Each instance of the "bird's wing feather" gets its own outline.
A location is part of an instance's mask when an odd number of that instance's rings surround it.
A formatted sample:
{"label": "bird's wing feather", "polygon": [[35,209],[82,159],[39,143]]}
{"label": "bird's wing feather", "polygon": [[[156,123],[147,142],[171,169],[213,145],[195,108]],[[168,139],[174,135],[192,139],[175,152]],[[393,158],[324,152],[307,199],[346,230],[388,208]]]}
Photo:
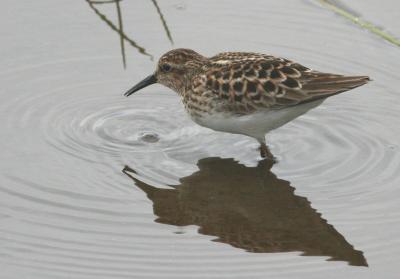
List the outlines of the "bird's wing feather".
{"label": "bird's wing feather", "polygon": [[263,107],[273,109],[296,105],[331,96],[348,90],[364,84],[368,82],[369,78],[365,76],[347,76],[317,72],[301,65],[283,58],[279,58],[268,55],[254,53],[232,52],[222,53],[210,58],[210,64],[204,67],[203,71],[199,75],[195,77],[192,90],[194,94],[211,93],[217,98],[232,106],[236,106],[241,109],[253,110],[259,107]]}

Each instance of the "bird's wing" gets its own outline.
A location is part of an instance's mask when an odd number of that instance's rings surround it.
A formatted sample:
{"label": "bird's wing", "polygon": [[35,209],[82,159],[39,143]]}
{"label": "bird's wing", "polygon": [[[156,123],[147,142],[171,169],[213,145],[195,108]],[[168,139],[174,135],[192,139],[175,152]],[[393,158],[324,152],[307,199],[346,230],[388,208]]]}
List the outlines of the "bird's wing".
{"label": "bird's wing", "polygon": [[347,76],[317,72],[301,65],[283,58],[279,58],[268,55],[254,53],[232,52],[228,52],[219,54],[211,58],[209,65],[205,66],[201,74],[195,77],[193,84],[192,91],[196,94],[201,94],[205,92],[212,94],[217,98],[222,100],[231,105],[240,107],[246,110],[254,110],[258,107],[262,107],[274,109],[301,104],[330,96],[356,87],[367,83],[369,79],[367,76]]}

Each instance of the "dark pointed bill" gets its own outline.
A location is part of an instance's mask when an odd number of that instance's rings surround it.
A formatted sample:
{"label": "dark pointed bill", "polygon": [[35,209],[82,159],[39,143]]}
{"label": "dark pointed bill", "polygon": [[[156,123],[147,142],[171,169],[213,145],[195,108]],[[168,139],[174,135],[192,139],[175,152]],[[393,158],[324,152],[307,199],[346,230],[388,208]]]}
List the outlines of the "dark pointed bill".
{"label": "dark pointed bill", "polygon": [[124,96],[128,97],[129,96],[137,91],[141,89],[157,82],[157,79],[154,74],[147,77],[143,80],[141,81],[125,93]]}

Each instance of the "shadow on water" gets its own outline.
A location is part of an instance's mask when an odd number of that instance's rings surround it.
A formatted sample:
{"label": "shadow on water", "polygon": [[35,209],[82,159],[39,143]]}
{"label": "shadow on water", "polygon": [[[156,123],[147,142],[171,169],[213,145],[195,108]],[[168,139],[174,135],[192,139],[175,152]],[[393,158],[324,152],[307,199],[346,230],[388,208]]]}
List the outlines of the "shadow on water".
{"label": "shadow on water", "polygon": [[218,237],[214,241],[226,243],[249,252],[262,253],[302,251],[304,256],[329,256],[330,260],[345,261],[351,265],[360,266],[368,266],[362,252],[354,249],[334,227],[326,222],[316,210],[312,208],[310,203],[306,198],[295,195],[294,189],[288,181],[277,178],[275,174],[271,172],[272,163],[268,161],[261,161],[257,167],[247,167],[236,162],[232,159],[206,158],[198,161],[199,171],[180,179],[181,184],[169,189],[162,189],[146,184],[138,178],[135,171],[126,166],[123,170],[147,196],[153,203],[154,214],[158,216],[156,222],[178,226],[195,225],[199,226],[199,233]]}
{"label": "shadow on water", "polygon": [[[89,6],[101,20],[105,22],[111,29],[119,34],[120,40],[120,44],[123,67],[126,68],[126,64],[125,41],[126,41],[133,47],[137,49],[140,53],[149,57],[153,61],[153,56],[147,52],[145,48],[141,46],[129,37],[124,31],[122,15],[120,2],[123,0],[107,0],[99,1],[89,0],[85,0],[89,5]],[[96,8],[96,5],[103,5],[105,4],[115,4],[117,14],[118,22],[118,26],[108,19],[106,15]],[[153,5],[154,5],[159,16],[164,29],[169,40],[173,45],[173,40],[169,29],[165,19],[159,6],[156,0],[152,0]]]}

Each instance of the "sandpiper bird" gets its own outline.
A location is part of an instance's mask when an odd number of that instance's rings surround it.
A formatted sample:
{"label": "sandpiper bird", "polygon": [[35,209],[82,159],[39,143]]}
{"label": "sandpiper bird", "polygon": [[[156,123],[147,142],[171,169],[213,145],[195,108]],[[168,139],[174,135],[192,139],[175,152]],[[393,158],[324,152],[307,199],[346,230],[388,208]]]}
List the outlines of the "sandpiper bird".
{"label": "sandpiper bird", "polygon": [[218,54],[210,58],[205,57],[190,49],[174,49],[164,54],[159,60],[156,71],[125,93],[125,97],[151,84],[159,83],[168,87],[180,95],[186,110],[194,122],[200,125],[218,131],[247,135],[256,139],[260,144],[260,153],[262,157],[274,158],[266,145],[265,137],[266,133],[283,125],[322,103],[326,98],[362,85],[369,81],[369,76],[346,76],[316,71],[286,59],[264,54],[245,52],[226,52]]}

